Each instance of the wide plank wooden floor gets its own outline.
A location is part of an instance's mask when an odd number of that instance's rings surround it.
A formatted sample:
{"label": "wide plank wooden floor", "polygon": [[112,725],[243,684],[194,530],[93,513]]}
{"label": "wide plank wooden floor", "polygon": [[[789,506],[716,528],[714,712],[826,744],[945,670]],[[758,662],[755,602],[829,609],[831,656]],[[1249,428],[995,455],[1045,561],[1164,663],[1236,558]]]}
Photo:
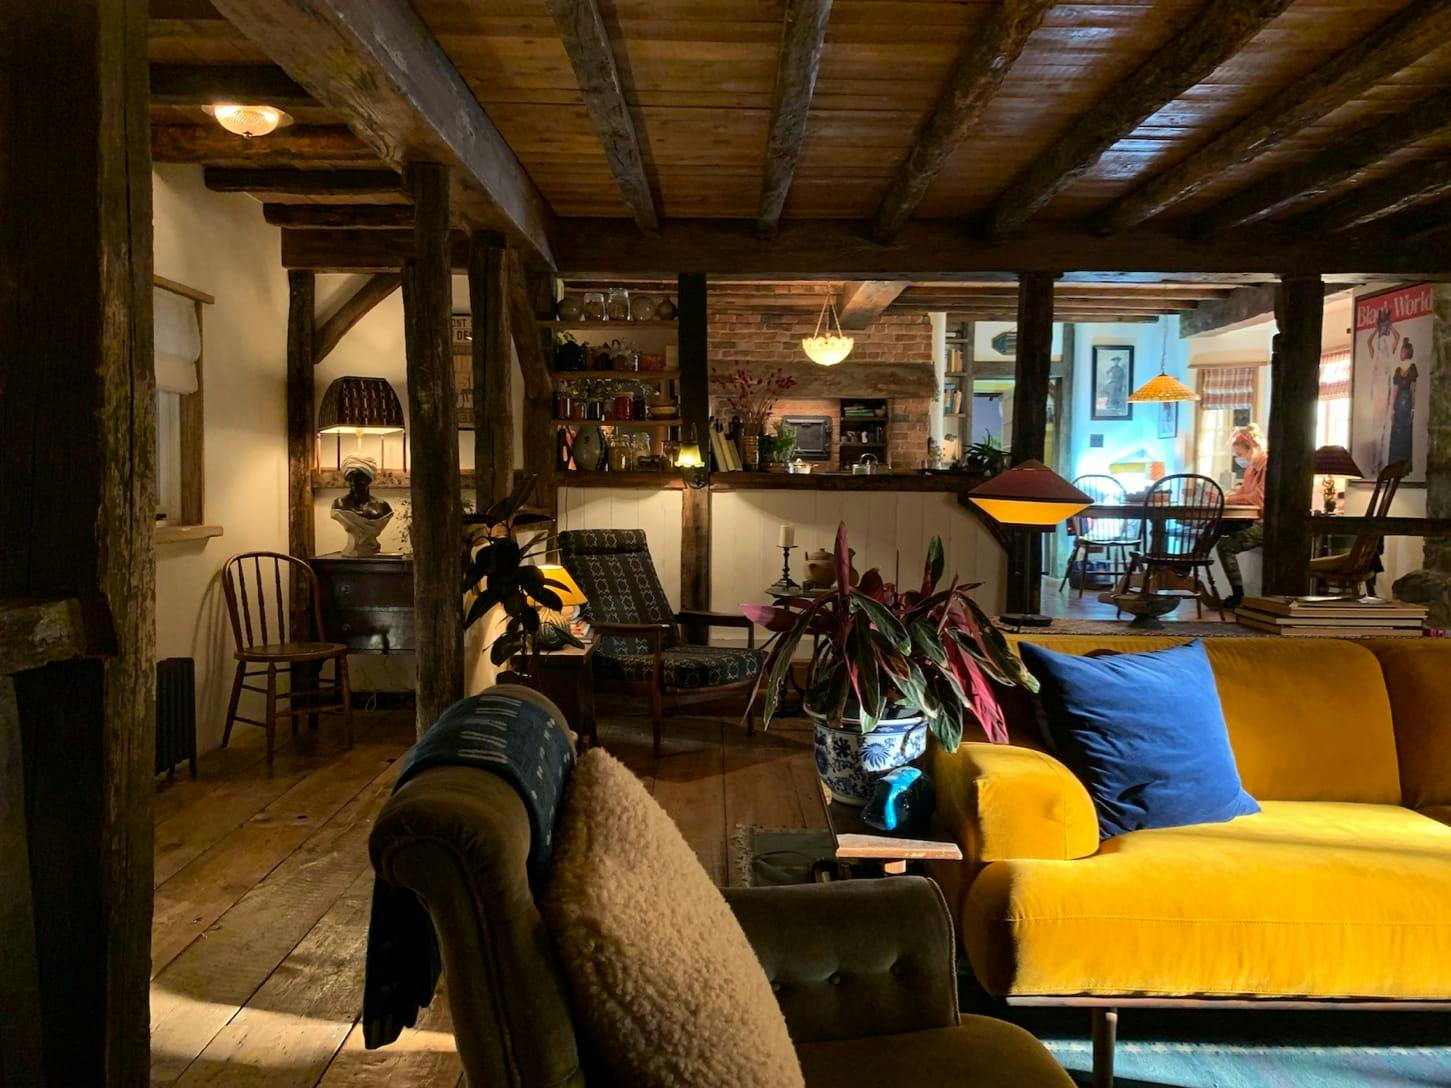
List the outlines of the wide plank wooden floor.
{"label": "wide plank wooden floor", "polygon": [[[399,758],[412,741],[412,710],[359,714],[355,747],[343,749],[338,727],[325,719],[320,733],[280,738],[275,763],[267,767],[260,730],[240,727],[230,748],[204,755],[198,777],[159,785],[155,803],[155,902],[151,1002],[153,1084],[343,1088],[364,1085],[454,1088],[463,1081],[445,1001],[437,997],[416,1027],[383,1051],[365,1051],[358,1022],[372,875],[365,844],[374,818],[392,787]],[[648,718],[627,704],[601,701],[601,742],[639,775],[674,819],[718,884],[731,882],[730,842],[737,826],[823,827],[806,721],[790,718],[748,739],[735,716],[683,715],[667,719],[665,753],[652,758]]]}

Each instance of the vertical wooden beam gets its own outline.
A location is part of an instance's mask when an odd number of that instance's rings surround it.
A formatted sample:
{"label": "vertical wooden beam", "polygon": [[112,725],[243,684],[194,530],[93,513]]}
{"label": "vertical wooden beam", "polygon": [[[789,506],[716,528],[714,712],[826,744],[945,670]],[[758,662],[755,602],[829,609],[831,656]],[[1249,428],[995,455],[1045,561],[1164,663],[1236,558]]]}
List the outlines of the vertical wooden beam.
{"label": "vertical wooden beam", "polygon": [[[286,350],[287,360],[286,408],[289,488],[288,493],[288,553],[296,558],[309,559],[315,554],[315,522],[312,474],[316,438],[314,420],[314,378],[315,278],[312,272],[288,271],[289,301]],[[297,632],[308,631],[306,588],[299,584],[292,587],[290,606],[290,629]]]}
{"label": "vertical wooden beam", "polygon": [[552,361],[552,332],[539,326],[540,317],[553,317],[554,289],[550,276],[527,277],[517,251],[511,249],[509,253],[508,284],[509,324],[524,386],[522,413],[524,471],[537,477],[532,502],[557,513],[558,474],[556,437],[558,429],[554,423],[554,382],[550,372]]}
{"label": "vertical wooden beam", "polygon": [[[71,4],[62,15],[49,0],[8,0],[0,26],[0,112],[6,137],[0,146],[0,462],[0,597],[76,598],[108,634],[105,657],[37,668],[16,677],[16,702],[30,795],[27,815],[40,985],[43,1070],[4,1067],[4,1084],[128,1086],[147,1082],[154,736],[154,402],[151,201],[145,0]],[[53,80],[63,66],[66,94],[35,94]]]}
{"label": "vertical wooden beam", "polygon": [[203,524],[205,520],[205,357],[204,353],[205,335],[204,315],[205,303],[199,299],[193,301],[201,350],[195,363],[197,387],[193,393],[181,396],[179,400],[179,420],[180,505],[182,521],[187,524]]}
{"label": "vertical wooden beam", "polygon": [[[681,273],[677,282],[679,352],[681,375],[682,440],[688,439],[693,430],[709,463],[709,387],[708,294],[705,274]],[[707,610],[710,606],[710,581],[711,493],[709,488],[694,489],[687,487],[682,491],[681,608]],[[687,628],[686,636],[691,642],[702,643],[706,638],[706,631]]]}
{"label": "vertical wooden beam", "polygon": [[[1426,516],[1433,518],[1451,517],[1451,284],[1437,283],[1433,289],[1433,323],[1428,370],[1430,387],[1427,470]],[[1427,536],[1424,541],[1423,568],[1451,572],[1451,538]]]}
{"label": "vertical wooden beam", "polygon": [[1071,433],[1073,421],[1072,415],[1075,347],[1076,343],[1076,325],[1066,321],[1062,327],[1060,356],[1062,377],[1055,421],[1056,449],[1055,463],[1052,467],[1061,475],[1067,477],[1071,475],[1073,467],[1067,438]]}
{"label": "vertical wooden beam", "polygon": [[[315,276],[312,272],[288,271],[289,299],[286,352],[287,356],[286,400],[288,469],[288,554],[308,561],[315,553],[315,520],[312,472],[316,442],[314,418]],[[289,588],[289,630],[296,639],[311,637],[310,604],[305,581],[291,578]],[[289,669],[291,691],[308,690],[317,671],[311,664],[293,664]]]}
{"label": "vertical wooden beam", "polygon": [[469,298],[473,319],[473,344],[472,349],[475,444],[475,468],[478,509],[483,510],[508,495],[512,488],[513,422],[511,408],[512,362],[507,304],[508,275],[506,241],[497,233],[476,230],[470,234],[468,257]]}
{"label": "vertical wooden beam", "polygon": [[1312,536],[1307,518],[1312,492],[1324,291],[1320,276],[1282,276],[1275,304],[1277,331],[1271,362],[1271,398],[1268,434],[1269,447],[1264,518],[1263,592],[1270,594],[1300,594],[1308,591],[1308,567],[1312,552]]}
{"label": "vertical wooden beam", "polygon": [[[1017,317],[1017,336],[1012,433],[1012,462],[1017,464],[1027,460],[1042,460],[1045,456],[1048,394],[1050,386],[1055,274],[1037,272],[1020,275]],[[1009,558],[1008,610],[1036,612],[1041,605],[1042,536],[1037,533],[1017,529]]]}
{"label": "vertical wooden beam", "polygon": [[43,1083],[40,988],[26,810],[26,792],[18,706],[13,678],[0,671],[0,931],[6,935],[0,947],[0,1071],[15,1083]]}
{"label": "vertical wooden beam", "polygon": [[418,670],[416,692],[417,730],[420,736],[432,726],[444,709],[463,696],[464,682],[460,564],[462,537],[457,412],[450,339],[451,284],[447,168],[437,163],[411,163],[407,171],[407,184],[415,206],[414,253],[404,264],[403,281],[412,474],[415,615]]}

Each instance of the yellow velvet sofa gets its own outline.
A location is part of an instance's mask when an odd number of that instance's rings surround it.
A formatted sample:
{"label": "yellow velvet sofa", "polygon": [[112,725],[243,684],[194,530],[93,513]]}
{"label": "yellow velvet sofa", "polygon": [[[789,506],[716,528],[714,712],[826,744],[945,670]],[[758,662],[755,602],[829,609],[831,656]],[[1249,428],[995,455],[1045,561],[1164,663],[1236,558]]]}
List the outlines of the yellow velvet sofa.
{"label": "yellow velvet sofa", "polygon": [[[1039,744],[1029,699],[1008,708],[1015,744],[965,743],[952,755],[934,745],[927,757],[939,796],[937,820],[961,843],[965,861],[933,870],[953,904],[972,969],[985,990],[1017,1004],[1080,1004],[1095,1007],[1096,1084],[1111,1080],[1113,1012],[1117,1006],[1235,1001],[1269,1004],[1336,1002],[1366,1007],[1451,1007],[1451,642],[1423,640],[1344,641],[1323,639],[1213,638],[1205,640],[1241,779],[1263,811],[1222,824],[1138,831],[1100,842],[1095,809],[1081,782]],[[1139,652],[1183,643],[1182,638],[1044,636],[1021,637],[1056,652]]]}

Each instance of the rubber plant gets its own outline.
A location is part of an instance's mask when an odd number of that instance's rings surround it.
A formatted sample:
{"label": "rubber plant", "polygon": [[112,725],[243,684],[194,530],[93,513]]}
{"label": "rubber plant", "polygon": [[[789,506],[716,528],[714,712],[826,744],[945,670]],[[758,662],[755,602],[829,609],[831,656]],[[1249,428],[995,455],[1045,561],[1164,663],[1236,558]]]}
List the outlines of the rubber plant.
{"label": "rubber plant", "polygon": [[490,659],[497,666],[521,651],[534,652],[542,629],[546,629],[555,644],[583,645],[563,624],[541,622],[538,609],[542,607],[558,612],[563,602],[554,590],[565,585],[544,575],[539,567],[524,562],[548,552],[549,533],[540,532],[521,545],[514,538],[514,520],[534,487],[535,476],[526,477],[512,494],[469,520],[470,527],[482,526],[483,533],[470,540],[463,555],[463,591],[477,593],[464,617],[466,630],[498,604],[509,618],[505,629],[490,646]]}
{"label": "rubber plant", "polygon": [[936,739],[950,752],[959,747],[965,719],[975,720],[991,742],[1006,743],[1009,735],[993,684],[1037,690],[1038,684],[1009,647],[1003,635],[970,595],[975,586],[951,582],[941,589],[945,553],[939,537],[930,540],[921,586],[904,590],[872,568],[852,586],[845,523],[838,528],[834,552],[837,580],[833,590],[820,596],[791,598],[778,605],[743,605],[744,614],[773,633],[759,685],[766,684],[763,718],[768,725],[779,709],[782,686],[799,643],[807,634],[820,637],[812,683],[805,696],[805,707],[841,729],[852,708],[863,732],[870,732],[884,719],[921,713]]}

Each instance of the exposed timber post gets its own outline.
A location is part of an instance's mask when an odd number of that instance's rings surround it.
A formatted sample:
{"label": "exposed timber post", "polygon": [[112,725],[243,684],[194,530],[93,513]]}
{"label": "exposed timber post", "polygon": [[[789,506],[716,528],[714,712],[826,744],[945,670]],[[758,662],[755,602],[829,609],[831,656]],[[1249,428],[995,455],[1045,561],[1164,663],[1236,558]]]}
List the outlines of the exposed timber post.
{"label": "exposed timber post", "polygon": [[507,309],[507,252],[504,237],[494,232],[473,231],[469,240],[468,267],[469,294],[473,325],[472,362],[476,496],[479,511],[508,496],[512,488],[513,421],[511,411],[512,362]]}
{"label": "exposed timber post", "polygon": [[[312,272],[288,271],[289,301],[286,350],[287,367],[286,402],[288,467],[288,554],[308,562],[315,554],[315,518],[312,473],[316,440],[314,423],[315,277]],[[295,640],[312,637],[307,583],[301,578],[290,579],[288,628]],[[313,665],[303,663],[289,666],[290,690],[306,691],[319,670]]]}
{"label": "exposed timber post", "polygon": [[[1050,386],[1055,274],[1036,272],[1020,275],[1017,317],[1017,333],[1012,431],[1012,462],[1017,464],[1027,460],[1043,460],[1046,447],[1047,407]],[[1041,592],[1042,540],[1038,533],[1016,530],[1009,560],[1008,611],[1036,612],[1040,608]]]}
{"label": "exposed timber post", "polygon": [[[25,1030],[0,1009],[1,1077],[6,1085],[37,1084],[126,1088],[148,1081],[148,987],[153,894],[155,384],[152,327],[152,193],[146,61],[148,10],[144,0],[69,5],[62,14],[50,0],[8,0],[0,26],[0,116],[5,118],[0,154],[0,469],[0,615],[14,598],[75,600],[96,628],[90,657],[26,667],[14,677],[14,701],[1,692],[0,721],[10,753],[23,752],[34,934],[30,951],[42,966],[28,1043],[16,1054],[12,1045]],[[7,949],[0,996],[24,984]],[[41,93],[63,67],[66,93]]]}
{"label": "exposed timber post", "polygon": [[1312,553],[1312,532],[1307,517],[1311,502],[1321,347],[1324,288],[1319,275],[1282,276],[1275,302],[1276,332],[1271,363],[1271,395],[1268,435],[1269,446],[1264,517],[1263,593],[1271,594],[1302,594],[1309,588],[1308,568]]}
{"label": "exposed timber post", "polygon": [[[708,466],[710,455],[709,414],[708,298],[706,276],[681,273],[677,282],[679,354],[681,373],[682,441],[688,441],[692,434],[698,439]],[[681,581],[681,607],[685,609],[710,610],[711,516],[711,494],[708,486],[701,488],[685,487],[682,492]],[[687,628],[686,637],[693,642],[705,642],[706,632],[697,628]]]}
{"label": "exposed timber post", "polygon": [[436,163],[411,163],[406,175],[415,208],[414,253],[404,264],[403,281],[412,474],[415,615],[418,670],[416,691],[417,729],[420,736],[437,720],[441,712],[464,695],[461,566],[462,536],[457,414],[450,341],[451,280],[449,243],[448,168]]}

